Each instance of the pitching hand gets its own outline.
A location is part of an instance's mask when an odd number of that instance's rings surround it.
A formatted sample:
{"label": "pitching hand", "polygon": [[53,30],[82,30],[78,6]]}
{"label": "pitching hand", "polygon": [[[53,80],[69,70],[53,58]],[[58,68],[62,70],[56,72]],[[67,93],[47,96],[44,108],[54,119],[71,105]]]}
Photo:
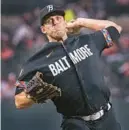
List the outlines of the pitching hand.
{"label": "pitching hand", "polygon": [[73,20],[67,23],[67,28],[68,32],[66,33],[71,34],[76,34],[80,32],[81,26],[79,24],[79,20],[77,19],[75,20]]}

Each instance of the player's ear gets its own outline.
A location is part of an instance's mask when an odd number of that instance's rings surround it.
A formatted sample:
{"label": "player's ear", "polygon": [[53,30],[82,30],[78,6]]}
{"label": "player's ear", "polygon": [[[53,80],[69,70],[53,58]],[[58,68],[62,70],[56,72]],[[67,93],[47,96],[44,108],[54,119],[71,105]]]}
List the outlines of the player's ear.
{"label": "player's ear", "polygon": [[41,26],[40,28],[42,33],[46,34],[46,32],[44,26]]}

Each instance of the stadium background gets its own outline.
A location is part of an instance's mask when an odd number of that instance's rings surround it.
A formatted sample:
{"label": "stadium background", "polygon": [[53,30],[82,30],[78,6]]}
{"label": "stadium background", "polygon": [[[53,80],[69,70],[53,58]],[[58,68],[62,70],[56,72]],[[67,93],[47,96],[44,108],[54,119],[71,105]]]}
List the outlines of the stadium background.
{"label": "stadium background", "polygon": [[[60,130],[61,116],[57,114],[54,106],[51,101],[47,104],[39,105],[34,105],[29,109],[19,110],[15,108],[14,101],[14,95],[15,91],[14,84],[19,73],[22,62],[23,63],[35,52],[45,45],[47,41],[46,37],[40,32],[38,16],[39,10],[48,4],[54,4],[62,6],[66,11],[66,20],[68,21],[72,19],[77,17],[81,17],[103,19],[108,19],[114,21],[122,26],[123,28],[122,36],[116,45],[119,45],[103,52],[102,61],[99,66],[105,67],[105,80],[110,88],[112,93],[112,102],[113,100],[116,116],[121,124],[123,130],[129,130],[129,122],[128,124],[129,116],[129,0],[20,0],[22,1],[14,0],[2,0],[1,2],[2,8],[1,13],[1,62],[2,60],[1,67],[2,65],[1,74],[1,105],[2,103],[1,112],[1,119],[2,130]],[[80,32],[83,33],[90,33],[90,30],[85,29]]]}

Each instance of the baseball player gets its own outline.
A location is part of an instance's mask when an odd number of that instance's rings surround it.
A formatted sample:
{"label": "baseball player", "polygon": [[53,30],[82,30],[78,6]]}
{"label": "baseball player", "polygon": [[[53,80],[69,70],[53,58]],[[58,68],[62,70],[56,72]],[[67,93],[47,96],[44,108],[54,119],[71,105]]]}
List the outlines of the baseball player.
{"label": "baseball player", "polygon": [[[57,7],[52,5],[48,5],[42,9],[40,14],[41,30],[47,37],[49,42],[38,52],[31,57],[23,66],[20,75],[16,84],[16,90],[15,101],[16,107],[20,109],[29,107],[35,103],[45,103],[49,98],[53,101],[56,106],[57,112],[62,113],[63,121],[61,126],[63,130],[120,130],[120,125],[116,120],[114,116],[112,106],[110,100],[110,93],[104,82],[103,76],[103,71],[100,67],[98,63],[100,60],[101,53],[103,49],[112,46],[118,39],[120,35],[122,28],[118,25],[113,22],[105,20],[99,20],[82,18],[78,18],[71,22],[67,23],[64,18],[65,12]],[[77,30],[82,28],[83,27],[95,30],[95,32],[90,34],[80,35],[75,35],[68,38],[68,33],[73,33]]]}

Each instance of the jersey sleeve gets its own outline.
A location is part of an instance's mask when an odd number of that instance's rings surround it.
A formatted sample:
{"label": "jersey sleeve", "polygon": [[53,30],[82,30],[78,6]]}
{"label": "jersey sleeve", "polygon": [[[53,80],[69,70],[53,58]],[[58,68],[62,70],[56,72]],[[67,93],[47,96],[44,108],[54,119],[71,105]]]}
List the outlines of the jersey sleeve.
{"label": "jersey sleeve", "polygon": [[119,39],[120,35],[117,29],[116,28],[111,26],[112,27],[105,28],[92,34],[91,33],[91,38],[94,43],[94,45],[95,43],[97,48],[100,52],[101,51],[105,48],[111,47],[113,44],[113,42],[115,42]]}
{"label": "jersey sleeve", "polygon": [[16,89],[15,91],[15,95],[16,95],[24,91],[25,86],[26,88],[27,82],[25,81],[20,81],[18,79],[15,85]]}
{"label": "jersey sleeve", "polygon": [[16,95],[24,91],[24,89],[19,87],[16,87],[15,94]]}
{"label": "jersey sleeve", "polygon": [[27,85],[27,84],[32,77],[33,75],[32,71],[31,73],[26,73],[26,71],[24,71],[24,66],[21,70],[21,71],[17,80],[15,84],[16,90],[15,91],[15,95],[19,94],[19,93],[23,92]]}

